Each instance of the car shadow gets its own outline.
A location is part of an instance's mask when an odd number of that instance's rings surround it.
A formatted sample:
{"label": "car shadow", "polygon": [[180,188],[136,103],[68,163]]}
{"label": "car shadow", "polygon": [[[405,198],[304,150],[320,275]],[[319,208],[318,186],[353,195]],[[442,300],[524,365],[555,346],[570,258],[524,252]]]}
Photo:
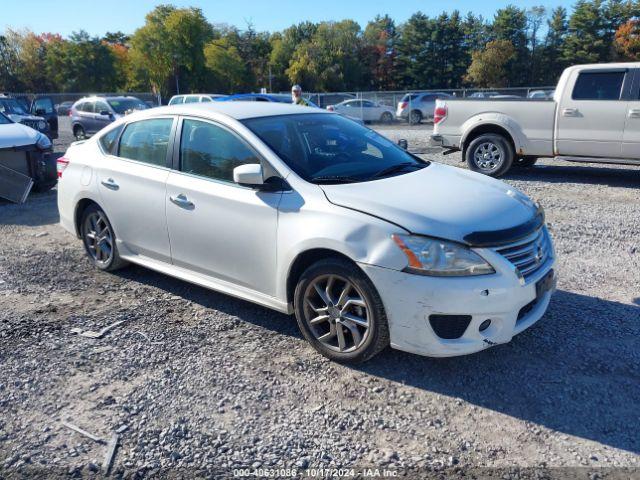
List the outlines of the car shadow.
{"label": "car shadow", "polygon": [[57,223],[59,222],[59,214],[57,204],[57,190],[55,189],[46,192],[31,192],[24,204],[19,204],[13,203],[5,199],[0,198],[0,224],[5,225],[28,226],[42,226]]}
{"label": "car shadow", "polygon": [[553,183],[577,183],[601,185],[606,185],[614,187],[631,188],[637,189],[640,188],[640,168],[629,166],[626,168],[615,168],[598,166],[570,165],[538,165],[528,168],[513,168],[501,178],[505,180],[534,181],[543,181]]}
{"label": "car shadow", "polygon": [[511,343],[495,347],[473,355],[452,358],[434,359],[388,350],[357,369],[366,373],[424,390],[461,399],[469,403],[561,432],[640,454],[640,437],[637,433],[638,403],[640,396],[640,358],[638,354],[638,339],[640,335],[640,307],[559,290],[554,296],[548,311],[536,325],[513,339]]}
{"label": "car shadow", "polygon": [[[640,307],[564,291],[557,291],[545,316],[533,327],[514,338],[511,343],[498,346],[469,356],[435,359],[388,349],[364,364],[347,367],[352,369],[415,388],[461,399],[469,403],[561,432],[640,454],[640,438],[637,434],[637,408],[640,395],[640,360],[637,343],[640,336]],[[137,266],[113,273],[120,277],[152,286],[205,307],[220,311],[279,334],[301,338],[295,318]]]}

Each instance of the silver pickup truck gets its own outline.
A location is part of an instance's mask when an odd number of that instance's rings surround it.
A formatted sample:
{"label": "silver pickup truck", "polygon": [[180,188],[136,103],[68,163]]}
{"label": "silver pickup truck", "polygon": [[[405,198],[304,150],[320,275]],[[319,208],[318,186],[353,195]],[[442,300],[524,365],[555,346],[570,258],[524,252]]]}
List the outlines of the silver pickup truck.
{"label": "silver pickup truck", "polygon": [[434,130],[430,140],[431,146],[439,146],[451,151],[460,150],[470,169],[495,177],[501,176],[513,166],[532,166],[539,157],[552,157],[568,161],[640,165],[640,63],[614,63],[574,66],[566,69],[560,78],[552,100],[522,99],[451,99],[437,100],[434,112]]}

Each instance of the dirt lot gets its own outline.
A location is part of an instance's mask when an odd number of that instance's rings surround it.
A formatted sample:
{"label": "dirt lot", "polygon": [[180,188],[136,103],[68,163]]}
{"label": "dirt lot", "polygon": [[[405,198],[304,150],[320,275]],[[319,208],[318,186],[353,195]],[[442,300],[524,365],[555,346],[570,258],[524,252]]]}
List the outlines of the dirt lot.
{"label": "dirt lot", "polygon": [[[570,472],[610,475],[615,467],[640,469],[640,169],[544,162],[534,168],[515,172],[504,179],[544,204],[559,257],[560,286],[544,319],[509,343],[471,356],[448,359],[425,358],[388,350],[359,368],[343,366],[324,360],[303,341],[292,318],[134,266],[114,274],[99,273],[88,265],[79,241],[59,228],[55,192],[31,196],[26,205],[0,204],[0,478],[38,473],[42,476],[92,475],[100,469],[107,447],[70,430],[60,422],[68,421],[106,440],[117,429],[122,432],[111,473],[128,478],[173,474],[185,476],[231,476],[233,467],[387,467],[416,476],[443,470],[461,475],[473,467],[584,467]],[[393,140],[403,137],[418,151],[425,146],[428,128],[397,125],[380,129]],[[99,340],[73,335],[71,328],[98,330],[121,319],[125,321]],[[458,156],[430,155],[431,159],[462,166]],[[55,149],[63,152],[70,135],[64,134]]]}

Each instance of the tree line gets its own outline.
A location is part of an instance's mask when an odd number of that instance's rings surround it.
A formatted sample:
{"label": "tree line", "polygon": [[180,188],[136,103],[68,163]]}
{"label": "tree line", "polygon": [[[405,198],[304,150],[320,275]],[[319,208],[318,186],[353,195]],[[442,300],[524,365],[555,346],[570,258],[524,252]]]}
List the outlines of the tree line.
{"label": "tree line", "polygon": [[250,24],[243,29],[209,21],[199,8],[177,8],[171,5],[160,5],[147,14],[144,25],[131,34],[112,32],[98,38],[80,30],[66,38],[54,33],[37,34],[27,30],[6,29],[0,36],[0,91],[29,92],[86,92],[153,91],[167,97],[177,91],[224,93],[255,91],[263,87],[275,91],[287,90],[296,82],[308,91],[398,90],[411,89],[451,89],[465,87],[511,87],[554,84],[564,68],[571,64],[640,59],[640,1],[616,0],[578,0],[570,13],[563,6],[548,11],[542,6],[526,9],[511,5],[497,11],[491,20],[471,13],[464,16],[458,11],[430,17],[418,11],[402,24],[398,24],[388,15],[375,17],[363,28],[353,20],[314,23],[303,22],[279,32],[258,32]]}

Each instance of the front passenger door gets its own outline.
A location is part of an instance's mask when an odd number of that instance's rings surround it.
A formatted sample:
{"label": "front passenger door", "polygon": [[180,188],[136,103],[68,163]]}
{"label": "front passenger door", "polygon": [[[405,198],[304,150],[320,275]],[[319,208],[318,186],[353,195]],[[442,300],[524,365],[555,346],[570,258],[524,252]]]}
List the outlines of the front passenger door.
{"label": "front passenger door", "polygon": [[238,185],[233,182],[233,169],[238,165],[261,163],[259,156],[243,139],[226,127],[216,123],[196,119],[184,118],[182,122],[179,149],[179,170],[171,172],[167,181],[166,211],[173,263],[177,266],[211,277],[245,287],[275,297],[276,239],[278,213],[277,208],[283,193],[262,191]]}

